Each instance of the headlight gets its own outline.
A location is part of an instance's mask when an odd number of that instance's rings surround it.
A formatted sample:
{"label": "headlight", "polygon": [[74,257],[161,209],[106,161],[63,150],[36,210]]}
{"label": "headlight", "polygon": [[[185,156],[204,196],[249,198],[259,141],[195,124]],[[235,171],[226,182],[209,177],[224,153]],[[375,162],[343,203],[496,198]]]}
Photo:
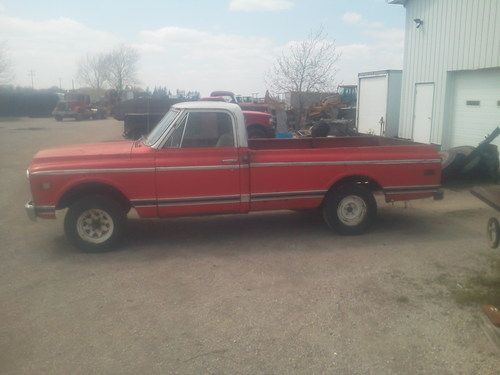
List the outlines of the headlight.
{"label": "headlight", "polygon": [[29,168],[28,170],[27,168],[26,173],[26,177],[29,181],[30,177]]}

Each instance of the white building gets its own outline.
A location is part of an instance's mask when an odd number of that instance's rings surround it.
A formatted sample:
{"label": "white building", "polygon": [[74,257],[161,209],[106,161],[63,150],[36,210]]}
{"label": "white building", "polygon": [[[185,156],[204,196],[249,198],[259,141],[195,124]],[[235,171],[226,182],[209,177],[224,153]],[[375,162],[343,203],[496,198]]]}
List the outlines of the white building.
{"label": "white building", "polygon": [[[500,123],[500,0],[388,0],[392,4],[402,4],[406,9],[406,27],[400,115],[399,136],[421,142],[438,144],[445,148],[463,145],[476,145]],[[495,144],[500,145],[498,137]]]}

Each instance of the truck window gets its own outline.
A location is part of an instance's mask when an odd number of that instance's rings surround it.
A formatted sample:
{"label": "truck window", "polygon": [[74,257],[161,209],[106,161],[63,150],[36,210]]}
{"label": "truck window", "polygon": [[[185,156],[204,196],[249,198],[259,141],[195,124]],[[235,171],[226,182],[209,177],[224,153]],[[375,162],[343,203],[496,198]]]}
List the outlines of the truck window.
{"label": "truck window", "polygon": [[191,112],[188,116],[184,132],[181,143],[182,148],[217,147],[234,147],[234,137],[232,121],[229,114],[221,112]]}
{"label": "truck window", "polygon": [[163,147],[166,148],[179,148],[181,144],[182,138],[183,132],[184,134],[185,125],[187,117],[183,117],[183,118],[177,121],[172,132],[165,143]]}

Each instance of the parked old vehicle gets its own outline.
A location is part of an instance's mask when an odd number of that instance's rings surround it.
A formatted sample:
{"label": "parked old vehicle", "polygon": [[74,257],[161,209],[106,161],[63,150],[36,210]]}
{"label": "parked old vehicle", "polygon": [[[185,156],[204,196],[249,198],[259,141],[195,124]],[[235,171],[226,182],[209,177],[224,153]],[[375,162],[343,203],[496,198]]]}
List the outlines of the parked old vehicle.
{"label": "parked old vehicle", "polygon": [[63,98],[59,100],[55,108],[52,113],[56,121],[61,121],[65,118],[72,118],[78,121],[89,119],[106,119],[106,109],[96,103],[92,104],[89,95],[75,92],[69,92],[64,94]]}
{"label": "parked old vehicle", "polygon": [[[174,99],[164,98],[139,98],[120,103],[120,108],[126,108],[128,112],[120,118],[116,118],[124,121],[124,128],[123,137],[129,139],[138,139],[142,136],[147,135],[159,122],[168,111],[172,105],[178,102]],[[258,138],[274,138],[276,131],[276,125],[271,114],[255,109],[247,109],[238,103],[243,110],[244,117],[249,139]],[[222,102],[237,103],[234,94],[228,91],[213,91],[209,97],[203,98],[200,101],[217,101]]]}
{"label": "parked old vehicle", "polygon": [[248,140],[243,113],[237,104],[203,101],[176,104],[147,137],[137,141],[122,141],[60,147],[39,151],[34,157],[27,171],[33,199],[25,205],[29,217],[55,218],[56,211],[68,207],[64,223],[65,233],[72,242],[82,249],[100,251],[114,245],[124,230],[127,212],[133,207],[142,218],[232,213],[285,209],[296,210],[321,208],[327,225],[341,234],[351,235],[365,232],[375,219],[377,208],[374,192],[383,193],[387,202],[430,197],[440,198],[441,161],[434,147],[403,140],[372,136],[358,137]]}

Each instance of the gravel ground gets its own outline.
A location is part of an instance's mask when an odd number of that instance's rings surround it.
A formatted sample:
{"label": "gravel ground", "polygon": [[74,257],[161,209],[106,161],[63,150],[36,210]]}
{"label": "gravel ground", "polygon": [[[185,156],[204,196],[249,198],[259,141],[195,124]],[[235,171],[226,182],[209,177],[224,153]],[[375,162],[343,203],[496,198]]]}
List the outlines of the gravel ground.
{"label": "gravel ground", "polygon": [[424,200],[407,204],[387,205],[381,202],[378,221],[370,233],[356,237],[343,237],[330,233],[320,219],[289,212],[144,221],[131,220],[122,249],[104,254],[85,254],[71,247],[63,236],[62,220],[29,222],[22,206],[30,196],[24,172],[33,154],[40,148],[61,144],[120,139],[121,123],[113,120],[56,123],[53,119],[0,120],[1,215],[0,220],[0,373],[5,374],[81,374],[96,373],[123,374],[209,373],[220,374],[334,373],[341,374],[499,374],[500,356],[482,330],[479,307],[456,305],[449,288],[476,274],[486,272],[500,253],[489,249],[485,243],[484,224],[493,211],[463,190],[447,191],[443,201]]}

